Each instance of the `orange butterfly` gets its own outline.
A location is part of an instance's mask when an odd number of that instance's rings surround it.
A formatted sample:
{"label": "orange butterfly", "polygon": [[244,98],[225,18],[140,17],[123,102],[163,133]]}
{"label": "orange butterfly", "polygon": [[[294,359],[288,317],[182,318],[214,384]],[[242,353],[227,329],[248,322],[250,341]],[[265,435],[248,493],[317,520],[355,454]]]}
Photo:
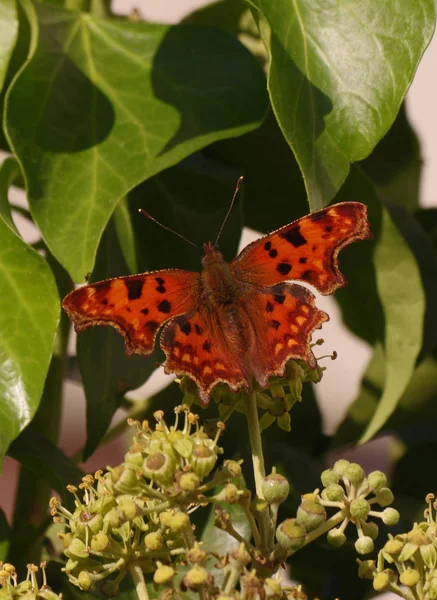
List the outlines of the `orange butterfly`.
{"label": "orange butterfly", "polygon": [[304,287],[288,281],[295,280],[311,284],[322,294],[330,294],[347,283],[338,269],[337,255],[343,247],[354,241],[371,238],[365,205],[355,202],[344,202],[315,212],[277,230],[248,245],[229,265],[211,242],[205,243],[201,274],[177,269],[162,270],[107,280],[78,288],[64,297],[63,306],[78,332],[93,325],[112,325],[125,337],[125,352],[148,355],[152,352],[158,331],[163,327],[159,344],[166,355],[165,372],[189,376],[197,383],[200,399],[207,405],[211,389],[219,382],[226,382],[233,391],[243,387],[250,390],[253,376],[263,388],[271,376],[283,374],[288,359],[302,359],[314,368],[316,361],[310,347],[311,334],[330,318],[315,306],[313,294]]}

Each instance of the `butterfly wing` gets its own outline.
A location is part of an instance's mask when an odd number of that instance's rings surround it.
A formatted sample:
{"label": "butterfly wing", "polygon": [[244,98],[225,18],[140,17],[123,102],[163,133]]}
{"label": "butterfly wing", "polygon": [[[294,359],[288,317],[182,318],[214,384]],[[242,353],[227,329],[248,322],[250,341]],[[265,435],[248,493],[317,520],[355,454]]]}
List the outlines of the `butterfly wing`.
{"label": "butterfly wing", "polygon": [[112,325],[125,337],[125,349],[128,354],[138,353],[147,355],[152,352],[157,333],[161,326],[171,319],[194,310],[198,302],[200,291],[200,278],[199,274],[176,269],[171,269],[111,279],[81,287],[69,293],[64,299],[62,304],[78,332],[93,325]]}
{"label": "butterfly wing", "polygon": [[299,280],[312,284],[321,294],[330,294],[347,283],[338,269],[338,253],[342,248],[356,240],[371,238],[367,217],[367,206],[356,202],[346,202],[334,205],[308,215],[267,235],[247,246],[231,263],[231,270],[237,279],[248,284],[263,286],[271,286],[287,280]]}
{"label": "butterfly wing", "polygon": [[199,396],[203,403],[208,404],[210,390],[219,382],[226,382],[234,392],[243,386],[250,387],[252,374],[249,368],[245,368],[246,362],[243,356],[239,356],[238,350],[240,346],[237,340],[233,340],[234,331],[227,321],[222,320],[219,313],[215,312],[205,303],[200,303],[198,309],[190,315],[181,316],[168,323],[163,330],[161,338],[161,346],[167,357],[164,367],[167,373],[185,374],[189,376],[197,383]]}
{"label": "butterfly wing", "polygon": [[308,363],[310,367],[315,368],[317,363],[310,347],[311,336],[315,329],[319,329],[325,321],[329,320],[328,315],[316,307],[314,302],[315,297],[309,290],[297,284],[283,283],[272,287],[267,291],[257,294],[248,292],[245,301],[245,307],[254,331],[255,338],[254,343],[249,346],[247,359],[249,360],[253,374],[261,386],[267,386],[269,378],[274,375],[283,375],[285,364],[289,359],[301,359]]}

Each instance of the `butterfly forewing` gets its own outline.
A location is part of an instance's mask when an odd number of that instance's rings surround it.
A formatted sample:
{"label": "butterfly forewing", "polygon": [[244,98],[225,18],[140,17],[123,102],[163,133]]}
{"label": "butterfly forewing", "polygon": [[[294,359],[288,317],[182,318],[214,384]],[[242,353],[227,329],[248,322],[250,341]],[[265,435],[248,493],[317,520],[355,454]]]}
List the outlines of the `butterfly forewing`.
{"label": "butterfly forewing", "polygon": [[127,353],[150,354],[153,349],[155,338],[160,327],[169,320],[179,315],[192,312],[195,308],[199,299],[200,281],[200,274],[174,269],[171,269],[125,277],[115,278],[81,287],[73,291],[64,298],[63,307],[73,321],[77,332],[94,325],[113,325],[125,338],[125,348]]}
{"label": "butterfly forewing", "polygon": [[237,279],[257,286],[271,286],[284,281],[299,280],[312,284],[321,294],[329,294],[346,283],[339,270],[337,257],[340,250],[354,241],[371,237],[367,217],[367,209],[364,204],[353,202],[347,202],[331,206],[306,216],[248,245],[231,263],[231,269]]}

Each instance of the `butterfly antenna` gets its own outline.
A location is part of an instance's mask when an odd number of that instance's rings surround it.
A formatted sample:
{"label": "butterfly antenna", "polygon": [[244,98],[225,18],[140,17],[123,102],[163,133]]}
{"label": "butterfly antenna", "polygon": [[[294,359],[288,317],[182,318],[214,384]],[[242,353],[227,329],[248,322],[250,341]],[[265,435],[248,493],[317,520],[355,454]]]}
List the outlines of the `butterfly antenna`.
{"label": "butterfly antenna", "polygon": [[194,243],[186,238],[181,234],[174,230],[164,225],[156,219],[149,214],[148,212],[143,209],[139,209],[139,212],[145,216],[147,218],[163,228],[164,229],[172,233],[186,242],[193,246],[199,250],[201,249]]}
{"label": "butterfly antenna", "polygon": [[243,181],[243,176],[241,176],[238,180],[236,186],[233,197],[231,202],[227,213],[224,219],[218,234],[215,242],[214,247],[216,247],[221,235],[225,225],[233,208],[235,201],[237,195]]}

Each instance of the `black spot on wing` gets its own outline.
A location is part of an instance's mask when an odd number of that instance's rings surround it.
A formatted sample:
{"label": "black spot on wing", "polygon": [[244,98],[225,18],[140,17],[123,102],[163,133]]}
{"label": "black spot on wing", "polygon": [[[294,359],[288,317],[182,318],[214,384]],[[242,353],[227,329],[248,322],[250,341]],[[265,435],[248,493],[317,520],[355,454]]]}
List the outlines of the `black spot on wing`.
{"label": "black spot on wing", "polygon": [[211,350],[211,346],[212,346],[211,342],[207,340],[208,341],[205,341],[202,347],[206,352],[210,352]]}
{"label": "black spot on wing", "polygon": [[166,289],[164,285],[159,285],[156,287],[156,291],[159,293],[165,293],[166,291]]}
{"label": "black spot on wing", "polygon": [[267,301],[266,306],[266,311],[269,312],[273,312],[274,308],[273,304],[269,301]]}
{"label": "black spot on wing", "polygon": [[275,258],[278,254],[277,250],[275,249],[273,249],[269,251],[269,254],[270,258]]}
{"label": "black spot on wing", "polygon": [[276,269],[281,275],[285,276],[291,271],[292,267],[293,266],[287,263],[283,262],[277,265]]}
{"label": "black spot on wing", "polygon": [[141,313],[145,315],[147,315],[149,313],[149,309],[147,308],[143,308],[142,310],[141,308]]}
{"label": "black spot on wing", "polygon": [[189,321],[183,324],[185,325],[180,326],[180,330],[187,336],[191,333],[191,325]]}
{"label": "black spot on wing", "polygon": [[133,300],[137,299],[141,297],[144,281],[140,279],[134,280],[136,279],[126,279],[124,282],[127,289],[128,295],[128,300]]}
{"label": "black spot on wing", "polygon": [[326,219],[326,212],[324,211],[320,212],[313,213],[308,215],[308,217],[311,221],[316,222],[321,220]]}
{"label": "black spot on wing", "polygon": [[198,335],[201,335],[203,332],[202,326],[201,328],[198,324],[195,324],[195,330]]}
{"label": "black spot on wing", "polygon": [[112,286],[112,282],[111,280],[108,280],[104,281],[93,284],[93,289],[94,287],[95,292],[100,293],[108,291],[111,287]]}
{"label": "black spot on wing", "polygon": [[158,284],[158,285],[162,285],[165,284],[165,280],[164,279],[160,277],[156,277],[155,279]]}
{"label": "black spot on wing", "polygon": [[281,238],[284,239],[295,247],[299,247],[306,244],[307,240],[304,238],[300,232],[300,225],[295,225],[290,229],[279,234]]}
{"label": "black spot on wing", "polygon": [[311,280],[314,273],[311,269],[307,269],[301,274],[300,278],[304,280]]}
{"label": "black spot on wing", "polygon": [[271,249],[271,241],[267,241],[264,246],[264,248],[267,252],[268,251]]}
{"label": "black spot on wing", "polygon": [[272,327],[276,330],[280,327],[280,322],[276,320],[271,320],[270,323]]}
{"label": "black spot on wing", "polygon": [[152,333],[155,333],[159,327],[159,323],[158,323],[155,321],[151,320],[146,322],[145,327],[149,329]]}
{"label": "black spot on wing", "polygon": [[171,304],[167,300],[163,300],[158,304],[158,308],[157,306],[159,312],[166,314],[170,313],[171,309]]}
{"label": "black spot on wing", "polygon": [[306,264],[307,262],[307,257],[300,257],[299,259],[299,263],[302,264]]}
{"label": "black spot on wing", "polygon": [[279,304],[283,304],[285,300],[285,295],[283,294],[275,294],[274,297],[274,301]]}

